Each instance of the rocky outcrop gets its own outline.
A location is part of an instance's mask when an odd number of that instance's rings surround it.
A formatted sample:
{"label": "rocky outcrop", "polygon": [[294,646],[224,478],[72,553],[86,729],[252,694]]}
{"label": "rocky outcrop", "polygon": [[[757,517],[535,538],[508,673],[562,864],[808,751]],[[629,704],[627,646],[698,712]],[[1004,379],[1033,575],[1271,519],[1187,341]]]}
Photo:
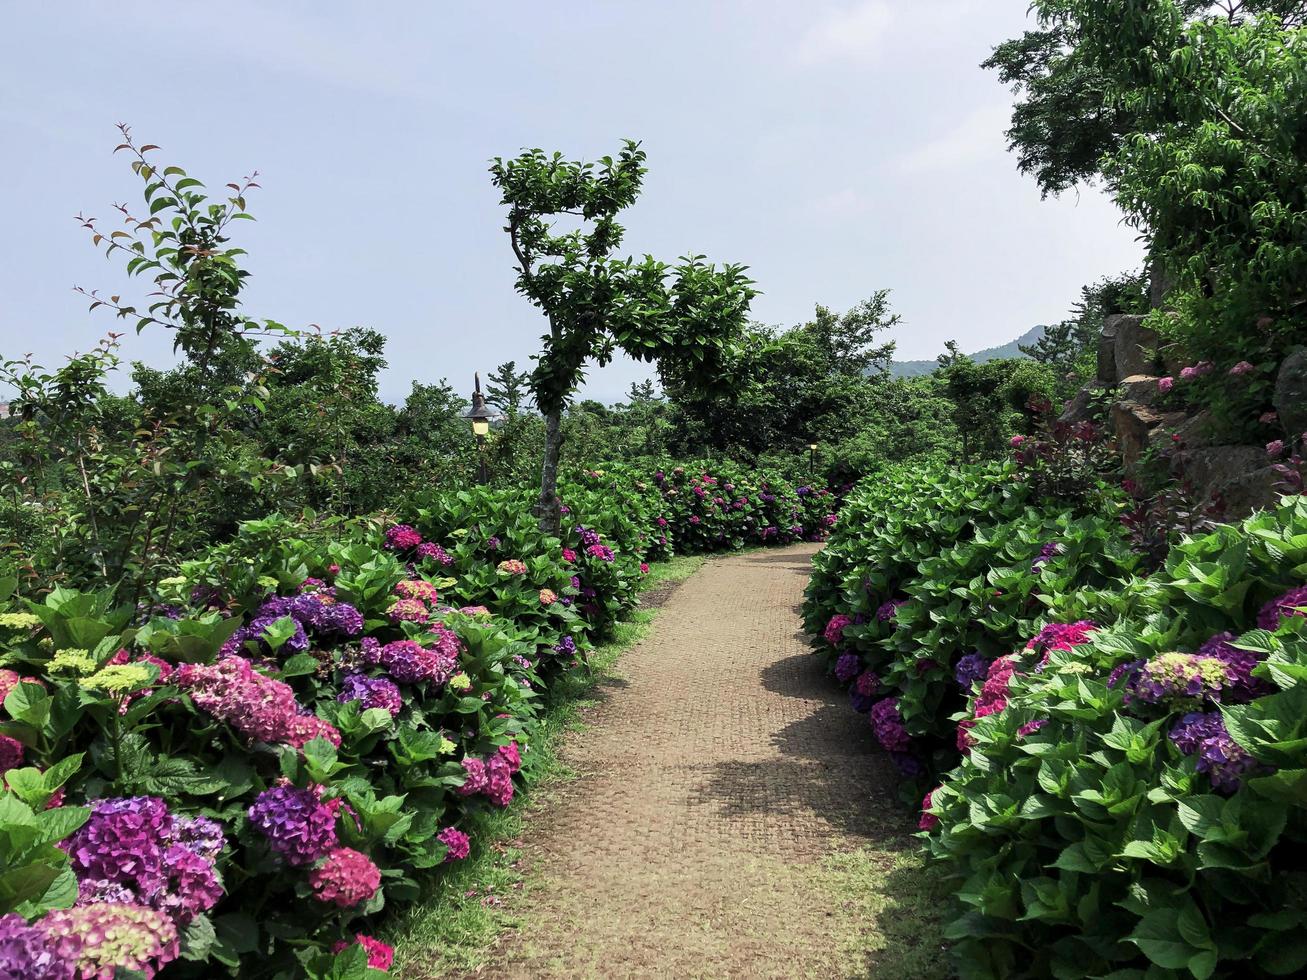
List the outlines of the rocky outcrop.
{"label": "rocky outcrop", "polygon": [[1307,433],[1307,350],[1299,350],[1285,359],[1278,373],[1273,396],[1273,402],[1289,439],[1297,440]]}
{"label": "rocky outcrop", "polygon": [[1127,466],[1135,466],[1152,443],[1152,436],[1155,431],[1172,429],[1186,419],[1183,413],[1161,413],[1148,406],[1133,401],[1125,400],[1113,404],[1110,411],[1111,426],[1116,438],[1118,450]]}
{"label": "rocky outcrop", "polygon": [[1121,380],[1138,375],[1155,375],[1159,363],[1158,354],[1160,339],[1155,331],[1143,325],[1144,316],[1135,315],[1117,315],[1117,322],[1113,337],[1114,347],[1114,365],[1117,379]]}
{"label": "rocky outcrop", "polygon": [[1173,456],[1172,467],[1174,475],[1188,483],[1202,502],[1219,501],[1228,514],[1246,514],[1257,508],[1275,504],[1282,476],[1269,464],[1265,449],[1260,447],[1227,445],[1198,448],[1183,448]]}

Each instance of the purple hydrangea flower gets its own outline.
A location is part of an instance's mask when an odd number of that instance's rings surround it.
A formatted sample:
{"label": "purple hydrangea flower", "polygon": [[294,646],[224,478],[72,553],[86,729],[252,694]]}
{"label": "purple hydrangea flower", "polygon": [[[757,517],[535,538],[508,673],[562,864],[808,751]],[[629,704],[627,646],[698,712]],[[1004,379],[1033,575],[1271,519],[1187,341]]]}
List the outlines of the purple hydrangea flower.
{"label": "purple hydrangea flower", "polygon": [[171,840],[174,845],[182,847],[211,862],[217,859],[225,845],[224,829],[221,823],[208,817],[197,816],[195,817],[174,817]]}
{"label": "purple hydrangea flower", "polygon": [[141,897],[159,891],[163,884],[163,853],[171,827],[171,821],[165,802],[155,796],[100,800],[93,805],[91,816],[65,843],[72,869],[78,877],[115,883],[131,888]]}
{"label": "purple hydrangea flower", "polygon": [[0,917],[0,980],[67,980],[74,976],[74,957],[66,953],[61,945],[51,941],[40,924],[29,925],[22,915],[10,913]]}
{"label": "purple hydrangea flower", "polygon": [[882,604],[878,609],[876,614],[877,618],[880,622],[888,622],[894,619],[898,608],[907,602],[906,598],[905,599],[890,600]]}
{"label": "purple hydrangea flower", "polygon": [[1252,670],[1261,663],[1258,655],[1252,651],[1240,649],[1232,645],[1235,638],[1232,633],[1226,632],[1213,636],[1197,651],[1198,655],[1214,657],[1226,666],[1226,687],[1223,693],[1223,700],[1245,701],[1269,693],[1271,689],[1269,684],[1252,676]]}
{"label": "purple hydrangea flower", "polygon": [[1037,556],[1032,562],[1031,569],[1032,573],[1037,571],[1045,564],[1063,550],[1062,545],[1058,542],[1051,542],[1042,546]]}
{"label": "purple hydrangea flower", "polygon": [[883,748],[891,752],[904,752],[910,747],[911,738],[903,725],[898,705],[898,699],[892,697],[877,702],[871,710],[870,721],[876,737]]}
{"label": "purple hydrangea flower", "polygon": [[574,638],[570,635],[564,635],[561,639],[554,647],[555,652],[564,656],[571,656],[575,654],[576,650],[576,646]]}
{"label": "purple hydrangea flower", "polygon": [[842,683],[846,683],[854,679],[862,671],[862,662],[859,655],[852,653],[844,653],[837,659],[834,670],[836,678]]}
{"label": "purple hydrangea flower", "polygon": [[955,680],[965,691],[970,691],[974,683],[983,681],[987,675],[989,667],[989,662],[980,652],[973,652],[960,658],[955,669]]}
{"label": "purple hydrangea flower", "polygon": [[850,690],[850,698],[851,706],[855,712],[862,714],[869,712],[875,703],[874,695],[864,695],[855,688]]}
{"label": "purple hydrangea flower", "polygon": [[1180,699],[1207,698],[1220,701],[1222,691],[1228,682],[1227,666],[1217,657],[1186,653],[1170,652],[1157,655],[1145,662],[1130,680],[1127,698],[1155,704]]}
{"label": "purple hydrangea flower", "polygon": [[346,676],[336,700],[341,703],[356,701],[361,702],[360,709],[382,708],[388,711],[392,717],[399,713],[403,705],[403,700],[398,687],[394,682],[386,678],[375,678],[360,674],[351,674]]}
{"label": "purple hydrangea flower", "polygon": [[1196,770],[1207,774],[1214,788],[1222,792],[1231,793],[1237,790],[1246,776],[1258,768],[1256,760],[1230,737],[1219,712],[1186,714],[1170,733],[1169,738],[1184,755],[1197,755]]}
{"label": "purple hydrangea flower", "polygon": [[881,683],[879,678],[872,670],[865,670],[857,678],[855,684],[855,689],[858,694],[864,697],[871,697],[879,690]]}
{"label": "purple hydrangea flower", "polygon": [[1258,627],[1268,630],[1276,630],[1284,617],[1307,615],[1304,611],[1307,606],[1307,585],[1292,590],[1266,604],[1261,610],[1258,617]]}
{"label": "purple hydrangea flower", "polygon": [[910,779],[919,777],[924,774],[925,770],[920,760],[910,752],[894,751],[890,753],[891,759],[902,776]]}
{"label": "purple hydrangea flower", "polygon": [[335,808],[322,801],[312,790],[289,786],[276,786],[260,793],[248,811],[249,823],[266,838],[271,850],[292,866],[303,866],[314,863],[338,846]]}

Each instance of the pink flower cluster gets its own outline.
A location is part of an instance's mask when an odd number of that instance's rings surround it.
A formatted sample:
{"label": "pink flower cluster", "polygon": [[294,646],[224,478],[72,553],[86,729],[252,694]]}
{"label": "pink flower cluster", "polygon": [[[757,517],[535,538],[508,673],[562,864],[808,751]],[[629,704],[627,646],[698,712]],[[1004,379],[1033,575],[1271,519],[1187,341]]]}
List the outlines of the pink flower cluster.
{"label": "pink flower cluster", "polygon": [[1180,373],[1181,380],[1190,381],[1208,374],[1214,370],[1215,366],[1211,361],[1204,360],[1196,364],[1182,369]]}
{"label": "pink flower cluster", "polygon": [[467,834],[453,827],[448,827],[438,833],[436,838],[447,846],[446,862],[465,859],[470,854],[470,839]]}
{"label": "pink flower cluster", "polygon": [[497,567],[501,573],[513,575],[521,575],[527,573],[527,566],[523,561],[516,559],[511,559],[500,562]]}
{"label": "pink flower cluster", "polygon": [[230,654],[211,664],[183,664],[174,673],[174,683],[189,695],[196,706],[208,714],[225,722],[248,739],[273,743],[286,743],[298,748],[314,738],[323,737],[338,747],[341,742],[340,733],[333,725],[305,711],[298,703],[289,685],[258,673],[248,659]]}
{"label": "pink flower cluster", "polygon": [[550,589],[544,588],[539,591],[538,596],[539,601],[542,605],[547,606],[551,605],[557,601],[557,594]]}
{"label": "pink flower cluster", "polygon": [[[367,963],[370,968],[383,971],[388,971],[393,962],[394,954],[394,949],[385,943],[362,933],[357,933],[354,938],[354,943],[363,947],[367,954]],[[333,947],[333,953],[339,954],[344,951],[352,944],[345,940],[340,940]]]}
{"label": "pink flower cluster", "polygon": [[1079,621],[1069,624],[1049,624],[1027,643],[1027,649],[1042,654],[1040,666],[1046,663],[1050,652],[1056,650],[1068,650],[1086,642],[1097,629],[1097,625],[1091,621]]}
{"label": "pink flower cluster", "polygon": [[371,898],[380,887],[381,877],[380,870],[368,856],[351,848],[339,847],[329,853],[323,863],[310,873],[309,882],[317,899],[325,904],[333,904],[342,908],[351,908]]}
{"label": "pink flower cluster", "polygon": [[397,598],[387,610],[387,617],[396,624],[402,622],[427,623],[433,617],[433,609],[438,599],[438,591],[433,584],[421,579],[413,579],[398,582],[394,589]]}
{"label": "pink flower cluster", "polygon": [[846,627],[852,624],[852,619],[845,614],[835,614],[829,621],[824,631],[823,635],[827,643],[834,647],[839,647],[843,641],[843,632]]}
{"label": "pink flower cluster", "polygon": [[978,719],[1000,712],[1007,706],[1007,696],[1010,682],[1015,673],[1016,662],[1013,656],[998,657],[991,663],[982,688],[976,699],[972,719],[965,720],[960,723],[957,740],[957,748],[964,753],[968,753],[975,740],[969,731]]}
{"label": "pink flower cluster", "polygon": [[939,821],[938,817],[929,812],[933,805],[933,795],[940,787],[927,793],[923,799],[921,806],[922,814],[919,820],[918,829],[924,831],[930,831],[935,829],[939,825]]}
{"label": "pink flower cluster", "polygon": [[512,777],[521,767],[520,754],[516,742],[511,742],[501,747],[488,759],[469,757],[461,761],[466,776],[464,784],[457,789],[458,794],[467,797],[482,793],[498,806],[507,806],[514,796]]}

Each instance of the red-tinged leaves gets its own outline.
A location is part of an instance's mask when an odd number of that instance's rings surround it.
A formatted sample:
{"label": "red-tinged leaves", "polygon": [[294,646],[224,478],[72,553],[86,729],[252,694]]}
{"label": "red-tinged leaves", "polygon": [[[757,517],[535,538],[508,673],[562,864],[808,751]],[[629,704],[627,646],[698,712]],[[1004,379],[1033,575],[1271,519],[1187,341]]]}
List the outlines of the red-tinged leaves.
{"label": "red-tinged leaves", "polygon": [[139,148],[141,149],[138,151],[143,154],[144,153],[153,150],[159,149],[159,146],[152,144],[147,144]]}

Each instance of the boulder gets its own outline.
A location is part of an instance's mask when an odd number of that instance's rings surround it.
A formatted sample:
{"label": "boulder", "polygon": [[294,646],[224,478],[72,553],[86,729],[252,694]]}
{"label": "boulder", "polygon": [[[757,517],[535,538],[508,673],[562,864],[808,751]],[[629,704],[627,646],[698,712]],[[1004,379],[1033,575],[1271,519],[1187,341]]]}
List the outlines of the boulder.
{"label": "boulder", "polygon": [[1219,501],[1224,505],[1224,517],[1229,520],[1245,516],[1255,509],[1272,505],[1278,498],[1281,475],[1272,467],[1263,447],[1226,445],[1187,449],[1177,452],[1171,465],[1174,475],[1188,483],[1202,502]]}
{"label": "boulder", "polygon": [[1114,349],[1113,356],[1117,382],[1135,375],[1153,375],[1158,361],[1159,339],[1155,331],[1142,325],[1144,317],[1136,315],[1118,315],[1114,336]]}
{"label": "boulder", "polygon": [[1097,381],[1106,385],[1114,385],[1118,381],[1115,362],[1115,343],[1119,321],[1123,315],[1119,314],[1113,314],[1105,317],[1103,326],[1099,339],[1097,355]]}
{"label": "boulder", "polygon": [[1178,443],[1182,447],[1190,449],[1211,447],[1214,443],[1212,432],[1213,419],[1211,413],[1206,410],[1196,415],[1189,417],[1175,430],[1175,434],[1179,436]]}
{"label": "boulder", "polygon": [[1281,364],[1274,389],[1273,402],[1289,438],[1295,441],[1307,432],[1307,349],[1294,352]]}
{"label": "boulder", "polygon": [[1111,425],[1116,437],[1118,450],[1127,466],[1135,465],[1152,442],[1153,433],[1160,428],[1167,430],[1179,426],[1186,419],[1183,412],[1161,413],[1148,406],[1130,401],[1120,401],[1112,405],[1110,413]]}
{"label": "boulder", "polygon": [[1157,377],[1150,375],[1136,374],[1124,378],[1121,383],[1123,398],[1128,401],[1151,407],[1160,396]]}
{"label": "boulder", "polygon": [[1076,424],[1088,421],[1092,422],[1097,421],[1098,414],[1094,409],[1095,403],[1105,389],[1103,385],[1092,383],[1081,389],[1066,403],[1058,421],[1067,424]]}

